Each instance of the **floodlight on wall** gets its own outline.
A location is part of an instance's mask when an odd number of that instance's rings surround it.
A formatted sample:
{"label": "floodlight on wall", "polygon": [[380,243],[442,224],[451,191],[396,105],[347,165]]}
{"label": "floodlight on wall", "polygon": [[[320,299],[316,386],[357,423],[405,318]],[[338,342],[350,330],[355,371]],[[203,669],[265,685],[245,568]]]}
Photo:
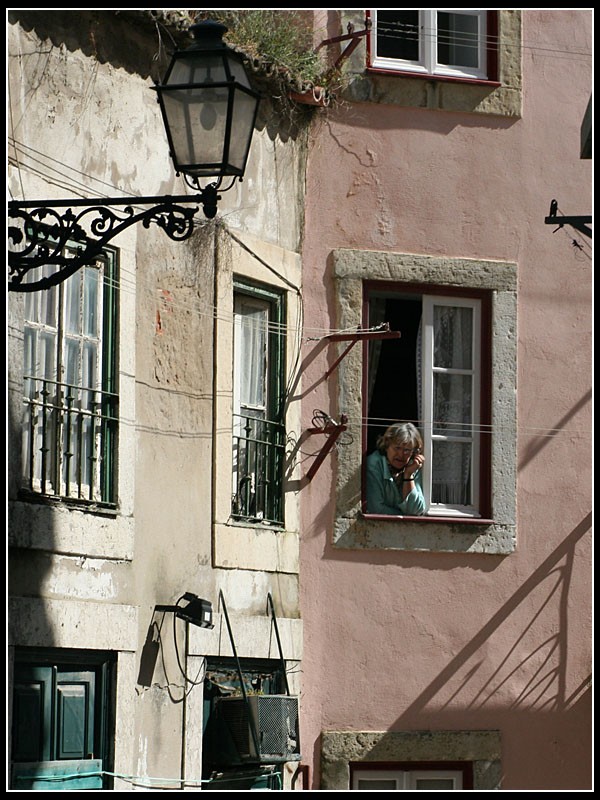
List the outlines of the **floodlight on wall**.
{"label": "floodlight on wall", "polygon": [[[192,593],[186,592],[177,602],[175,605],[159,605],[155,606],[155,611],[160,612],[174,613],[175,616],[191,624],[204,628],[214,628],[212,606],[210,601],[202,599]],[[187,605],[179,605],[183,600],[187,601]]]}
{"label": "floodlight on wall", "polygon": [[[157,93],[172,159],[176,170],[196,193],[192,195],[35,201],[9,201],[8,206],[8,291],[30,292],[49,288],[62,282],[83,266],[96,263],[112,238],[140,220],[147,229],[151,223],[157,224],[174,242],[188,239],[194,229],[194,217],[200,203],[207,218],[216,216],[219,191],[227,191],[244,175],[259,104],[259,95],[251,89],[240,55],[221,41],[227,27],[210,19],[191,25],[190,31],[195,41],[189,48],[174,53],[163,83],[152,87]],[[221,189],[223,178],[231,178],[229,185]],[[214,179],[202,188],[199,180]],[[125,207],[117,211],[112,207]]]}

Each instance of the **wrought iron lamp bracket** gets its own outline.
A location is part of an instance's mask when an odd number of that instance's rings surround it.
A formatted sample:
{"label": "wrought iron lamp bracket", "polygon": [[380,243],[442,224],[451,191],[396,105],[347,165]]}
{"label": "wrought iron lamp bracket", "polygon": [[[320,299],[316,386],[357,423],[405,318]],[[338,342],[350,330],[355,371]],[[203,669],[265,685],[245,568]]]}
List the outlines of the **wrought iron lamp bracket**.
{"label": "wrought iron lamp bracket", "polygon": [[[112,239],[129,227],[140,222],[147,228],[156,223],[173,241],[182,241],[190,237],[194,229],[194,217],[201,204],[206,217],[213,218],[217,211],[219,181],[200,190],[198,186],[193,187],[200,193],[193,195],[150,197],[103,198],[92,201],[85,199],[46,201],[11,201],[8,205],[8,291],[32,292],[58,285],[84,266],[95,262]],[[47,265],[54,268],[52,274],[26,281],[27,276],[35,269]],[[124,207],[115,211],[114,206]],[[83,208],[78,212],[72,209]]]}

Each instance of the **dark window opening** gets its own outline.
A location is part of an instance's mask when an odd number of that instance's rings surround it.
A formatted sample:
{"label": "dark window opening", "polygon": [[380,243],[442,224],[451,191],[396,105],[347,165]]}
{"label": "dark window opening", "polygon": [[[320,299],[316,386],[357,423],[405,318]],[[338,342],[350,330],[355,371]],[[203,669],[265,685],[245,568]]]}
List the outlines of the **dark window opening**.
{"label": "dark window opening", "polygon": [[[290,744],[289,740],[285,742],[281,738],[297,736],[297,717],[290,719],[281,714],[281,710],[288,711],[286,703],[295,708],[296,698],[285,697],[286,682],[281,661],[241,659],[240,663],[244,689],[251,708],[244,701],[238,668],[235,658],[208,658],[204,686],[203,775],[204,789],[211,790],[283,789],[282,764],[287,758],[273,759],[263,758],[256,751],[257,743],[262,754],[264,749],[274,751]],[[249,725],[248,716],[255,711],[257,701],[267,709],[267,719],[257,712],[257,742],[255,743]],[[274,705],[269,707],[269,702],[274,696]]]}
{"label": "dark window opening", "polygon": [[390,298],[382,297],[371,299],[369,325],[379,324],[374,319],[381,317],[390,324],[390,330],[402,332],[401,338],[372,342],[369,346],[369,384],[367,414],[369,422],[367,430],[367,453],[375,449],[377,438],[394,421],[410,421],[419,427],[417,367],[417,349],[422,310],[420,298]]}
{"label": "dark window opening", "polygon": [[419,10],[377,10],[377,51],[380,56],[387,58],[393,58],[414,61],[419,61]]}

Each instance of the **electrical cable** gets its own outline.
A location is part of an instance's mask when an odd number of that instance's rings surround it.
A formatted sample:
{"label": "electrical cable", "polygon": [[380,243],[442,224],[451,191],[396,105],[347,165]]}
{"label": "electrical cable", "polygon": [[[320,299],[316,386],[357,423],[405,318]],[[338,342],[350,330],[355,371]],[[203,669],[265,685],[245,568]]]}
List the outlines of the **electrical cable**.
{"label": "electrical cable", "polygon": [[[195,679],[192,679],[187,676],[185,669],[182,665],[179,650],[176,627],[177,615],[174,614],[172,627],[173,631],[174,644],[174,648],[176,655],[177,664],[186,684],[190,684],[190,689],[185,696],[188,696],[193,687],[204,684],[205,676],[200,681],[198,678],[203,669],[206,677],[206,662],[204,658]],[[178,606],[184,595],[178,599],[175,605]],[[188,634],[188,624],[186,621],[186,641]]]}
{"label": "electrical cable", "polygon": [[379,38],[390,40],[407,40],[417,42],[424,37],[436,42],[440,37],[448,40],[448,44],[456,44],[462,49],[478,49],[480,44],[486,47],[520,47],[520,49],[543,54],[549,53],[561,58],[574,56],[577,61],[579,57],[592,58],[592,51],[560,49],[555,47],[546,47],[534,44],[524,43],[522,39],[517,40],[503,34],[496,35],[486,34],[482,36],[476,33],[462,32],[441,27],[433,28],[416,24],[396,22],[386,20],[373,27],[372,33],[377,34]]}
{"label": "electrical cable", "polygon": [[[88,772],[82,772],[59,775],[50,775],[36,774],[34,780],[55,783],[84,778],[105,776],[116,778],[140,787],[150,789],[173,788],[169,786],[160,787],[160,784],[177,784],[181,786],[199,786],[209,784],[214,784],[225,781],[229,782],[244,781],[265,778],[274,778],[281,786],[281,776],[276,769],[270,772],[250,772],[238,777],[233,774],[222,775],[213,778],[203,779],[167,778],[163,777],[157,778],[145,775],[132,775],[104,770],[92,770]],[[15,779],[19,781],[31,781],[33,777],[26,775],[16,775]]]}

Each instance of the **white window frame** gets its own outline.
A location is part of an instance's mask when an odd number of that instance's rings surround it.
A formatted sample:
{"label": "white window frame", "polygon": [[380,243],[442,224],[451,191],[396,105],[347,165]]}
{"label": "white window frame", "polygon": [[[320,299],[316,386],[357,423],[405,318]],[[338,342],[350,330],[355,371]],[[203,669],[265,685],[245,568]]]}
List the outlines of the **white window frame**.
{"label": "white window frame", "polygon": [[[487,37],[487,10],[467,9],[419,9],[419,60],[411,60],[378,56],[377,44],[378,10],[373,8],[370,12],[372,23],[370,35],[371,68],[399,72],[407,72],[416,74],[465,79],[488,80],[487,51],[486,41]],[[447,65],[438,63],[437,58],[438,32],[438,11],[445,13],[458,13],[462,15],[476,17],[478,25],[477,47],[478,51],[478,67],[470,67],[463,65]]]}
{"label": "white window frame", "polygon": [[[422,305],[423,352],[422,357],[423,382],[422,391],[422,432],[424,440],[425,463],[423,470],[423,488],[428,515],[479,517],[480,461],[480,443],[481,347],[481,299],[434,295],[422,295]],[[462,442],[471,444],[471,482],[470,489],[471,505],[455,505],[432,502],[432,478],[433,450],[435,441]],[[473,313],[472,322],[471,369],[445,369],[434,364],[434,310],[436,306],[471,308]],[[436,425],[434,406],[434,386],[435,376],[443,373],[461,375],[471,378],[471,421],[466,423],[471,429],[471,437],[452,435],[451,431],[443,435],[434,432]]]}
{"label": "white window frame", "polygon": [[365,770],[361,769],[353,771],[352,790],[363,790],[359,785],[361,781],[379,781],[387,783],[393,780],[396,788],[391,789],[387,786],[382,789],[378,790],[371,786],[368,791],[411,791],[418,790],[418,784],[419,780],[436,779],[451,780],[453,784],[452,790],[463,790],[463,774],[461,770],[427,769],[406,770],[386,769]]}
{"label": "white window frame", "polygon": [[[268,382],[268,366],[269,358],[268,347],[269,303],[263,299],[236,292],[234,299],[234,385],[233,392],[234,414],[240,414],[243,409],[260,413],[265,420],[268,415],[268,393],[269,389]],[[244,327],[247,323],[244,311],[247,307],[262,314],[264,320],[265,344],[262,355],[261,384],[263,399],[263,403],[250,405],[242,401],[242,385],[241,342],[245,334]]]}

